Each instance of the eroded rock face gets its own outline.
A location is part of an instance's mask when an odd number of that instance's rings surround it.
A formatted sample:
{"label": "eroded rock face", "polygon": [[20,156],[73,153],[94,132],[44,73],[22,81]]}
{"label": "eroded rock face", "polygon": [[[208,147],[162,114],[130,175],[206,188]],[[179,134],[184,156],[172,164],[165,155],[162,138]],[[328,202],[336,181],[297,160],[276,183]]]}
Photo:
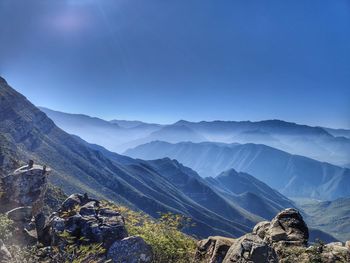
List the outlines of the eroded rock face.
{"label": "eroded rock face", "polygon": [[255,227],[253,229],[252,233],[257,235],[261,238],[264,239],[269,228],[271,223],[268,221],[262,221],[255,225]]}
{"label": "eroded rock face", "polygon": [[233,240],[228,251],[224,245],[219,246],[218,240],[224,240],[220,237],[210,238],[199,242],[196,253],[195,262],[202,263],[209,263],[213,262],[218,263],[222,262],[227,263],[237,262],[244,263],[271,263],[278,262],[279,253],[281,246],[305,246],[307,243],[309,234],[307,226],[298,211],[294,209],[285,209],[274,217],[271,222],[265,221],[258,223],[254,228],[251,234],[247,234],[241,238]]}
{"label": "eroded rock face", "polygon": [[148,263],[152,262],[153,256],[152,249],[141,237],[135,236],[131,236],[115,242],[113,244],[108,251],[107,257],[113,261],[111,262],[117,263],[121,262],[134,263]]}
{"label": "eroded rock face", "polygon": [[115,241],[120,240],[128,236],[124,223],[123,217],[116,211],[100,207],[99,202],[86,196],[74,194],[70,196],[63,204],[60,212],[52,214],[49,220],[47,230],[51,238],[51,245],[58,245],[60,241],[60,235],[64,232],[68,233],[77,240],[88,243],[102,243],[105,248],[109,248]]}
{"label": "eroded rock face", "polygon": [[282,211],[273,218],[269,226],[265,225],[265,235],[264,239],[270,243],[282,242],[288,245],[297,245],[304,246],[308,243],[309,233],[308,228],[301,215],[296,209],[289,208]]}
{"label": "eroded rock face", "polygon": [[206,239],[199,241],[197,246],[197,250],[195,256],[195,262],[212,263],[218,263],[222,262],[227,253],[227,252],[231,246],[235,241],[236,240],[228,238],[216,236],[214,237],[210,237]]}
{"label": "eroded rock face", "polygon": [[248,234],[238,239],[238,240],[231,246],[226,255],[222,263],[242,262],[267,263],[277,263],[278,261],[277,256],[275,251],[268,243],[263,240],[258,236],[253,234]]}
{"label": "eroded rock face", "polygon": [[0,201],[2,208],[3,212],[5,212],[18,207],[32,207],[32,211],[34,215],[42,212],[44,195],[47,187],[47,170],[43,167],[39,165],[27,165],[18,169],[11,174],[5,177],[1,178],[1,182],[3,190],[3,194]]}

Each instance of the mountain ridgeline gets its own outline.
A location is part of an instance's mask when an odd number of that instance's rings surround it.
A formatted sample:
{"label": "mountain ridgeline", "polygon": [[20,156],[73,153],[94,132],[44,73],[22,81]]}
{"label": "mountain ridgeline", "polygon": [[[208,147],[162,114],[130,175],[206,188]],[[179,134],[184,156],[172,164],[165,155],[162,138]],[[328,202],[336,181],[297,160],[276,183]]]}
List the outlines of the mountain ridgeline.
{"label": "mountain ridgeline", "polygon": [[214,176],[224,171],[232,168],[253,175],[258,179],[289,197],[301,197],[314,198],[326,200],[333,199],[350,195],[350,169],[344,168],[298,155],[293,155],[271,147],[259,144],[229,144],[206,142],[200,143],[184,142],[173,144],[167,142],[155,141],[150,143],[138,146],[125,152],[126,155],[137,158],[150,159],[161,158],[165,156],[176,159],[185,165],[195,170],[203,177]]}
{"label": "mountain ridgeline", "polygon": [[[270,220],[281,210],[297,205],[287,197],[308,197],[324,199],[332,199],[349,195],[349,170],[341,167],[285,152],[266,145],[210,142],[210,140],[225,141],[228,137],[232,138],[232,126],[259,125],[255,123],[236,122],[190,123],[181,121],[172,125],[162,125],[131,121],[114,120],[110,122],[84,115],[67,114],[36,107],[23,96],[10,87],[4,79],[0,78],[0,176],[6,175],[10,171],[22,164],[24,160],[32,159],[37,163],[45,164],[52,168],[52,174],[49,178],[50,182],[64,190],[66,194],[78,192],[85,193],[98,198],[110,200],[155,217],[168,212],[188,217],[194,223],[184,229],[185,232],[198,237],[206,237],[214,235],[237,237],[249,232],[256,223],[265,220]],[[312,137],[321,135],[333,140],[347,138],[332,136],[322,128],[302,127],[301,132],[298,125],[291,124],[291,131],[274,127],[273,123],[258,123],[267,128],[261,133],[267,138],[274,134],[301,134]],[[311,230],[311,238],[323,237],[329,240],[335,240],[331,236],[319,230]],[[119,154],[109,149],[127,150],[131,146],[135,148],[125,151],[128,156]],[[219,123],[221,127],[216,130],[212,127]],[[160,139],[170,142],[153,141]],[[210,132],[204,132],[208,128]]]}
{"label": "mountain ridgeline", "polygon": [[[212,235],[238,236],[249,231],[255,223],[264,219],[270,219],[278,210],[294,204],[282,196],[264,196],[263,192],[254,191],[251,187],[244,192],[253,191],[257,199],[264,199],[260,202],[268,206],[265,212],[263,207],[258,211],[240,205],[241,200],[247,197],[231,192],[229,195],[212,187],[194,171],[169,158],[152,161],[137,160],[111,152],[97,145],[91,145],[81,139],[67,133],[56,126],[53,121],[21,95],[9,86],[3,78],[0,83],[0,131],[1,137],[2,161],[8,164],[6,170],[11,169],[11,163],[20,160],[32,159],[36,162],[45,164],[52,168],[53,172],[50,177],[50,181],[61,188],[68,194],[75,192],[86,192],[95,197],[112,200],[142,211],[157,218],[160,213],[171,212],[177,214],[182,214],[192,219],[194,226],[185,231],[200,237]],[[278,205],[272,206],[273,201]],[[280,202],[275,198],[281,198]]]}
{"label": "mountain ridgeline", "polygon": [[191,122],[182,120],[170,125],[149,124],[140,122],[130,121],[108,121],[77,114],[69,114],[41,108],[59,127],[68,132],[76,135],[91,143],[96,143],[112,151],[121,153],[130,148],[157,140],[173,143],[184,142],[206,142],[239,143],[244,144],[248,143],[263,144],[293,154],[305,156],[319,161],[331,163],[338,166],[349,167],[350,159],[350,147],[349,130],[340,130],[303,125],[277,120],[271,120],[255,122],[245,121],[233,121]]}

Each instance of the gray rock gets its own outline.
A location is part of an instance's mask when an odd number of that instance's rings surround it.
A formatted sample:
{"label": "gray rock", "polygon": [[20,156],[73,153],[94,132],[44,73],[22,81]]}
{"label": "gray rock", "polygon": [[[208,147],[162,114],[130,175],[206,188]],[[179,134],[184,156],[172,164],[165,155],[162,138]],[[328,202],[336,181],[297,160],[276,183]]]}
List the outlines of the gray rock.
{"label": "gray rock", "polygon": [[197,245],[197,248],[194,262],[203,263],[221,263],[225,257],[228,251],[231,246],[235,241],[235,239],[228,238],[215,236],[214,237],[210,237],[206,239],[199,241]]}
{"label": "gray rock", "polygon": [[282,242],[288,245],[297,245],[304,246],[308,243],[309,233],[308,228],[301,215],[296,209],[289,208],[282,211],[273,218],[267,230],[266,230],[264,239],[270,243]]}
{"label": "gray rock", "polygon": [[261,221],[263,222],[259,222],[254,228],[252,232],[252,233],[257,235],[261,238],[264,239],[267,231],[268,230],[270,226],[270,222],[268,221]]}
{"label": "gray rock", "polygon": [[89,198],[85,195],[73,194],[63,204],[59,214],[58,213],[51,218],[49,225],[50,231],[48,232],[52,233],[52,245],[57,245],[61,241],[60,236],[64,231],[68,232],[72,237],[75,237],[83,243],[102,243],[107,250],[115,241],[120,240],[128,236],[125,226],[123,217],[118,212],[104,208],[101,208],[98,201]]}
{"label": "gray rock", "polygon": [[11,254],[1,239],[0,240],[0,262],[10,262],[12,258],[12,255]]}
{"label": "gray rock", "polygon": [[223,263],[230,263],[234,262],[245,263],[277,263],[278,259],[276,253],[272,247],[266,242],[256,235],[248,234],[238,239],[231,247],[224,258]]}
{"label": "gray rock", "polygon": [[91,201],[83,205],[80,209],[79,213],[84,216],[96,216],[97,214],[98,207],[95,201]]}
{"label": "gray rock", "polygon": [[131,236],[133,237],[128,237],[123,239],[119,241],[114,242],[108,251],[107,255],[108,259],[111,259],[115,263],[145,263],[152,262],[153,256],[152,250],[150,246],[140,237],[136,236]]}
{"label": "gray rock", "polygon": [[32,207],[28,207],[28,206],[26,207],[18,207],[11,210],[6,213],[6,214],[8,217],[10,219],[17,222],[27,222],[31,220],[32,216]]}
{"label": "gray rock", "polygon": [[46,191],[47,179],[46,173],[43,173],[43,167],[35,164],[32,168],[28,168],[28,166],[24,166],[18,169],[13,173],[3,178],[2,179],[2,184],[5,191],[4,195],[2,198],[7,200],[14,205],[12,206],[14,207],[30,206],[34,207],[36,203],[40,202],[43,198],[45,191]]}
{"label": "gray rock", "polygon": [[64,201],[60,209],[61,212],[65,212],[74,210],[77,206],[81,206],[82,204],[83,195],[77,194],[72,194]]}

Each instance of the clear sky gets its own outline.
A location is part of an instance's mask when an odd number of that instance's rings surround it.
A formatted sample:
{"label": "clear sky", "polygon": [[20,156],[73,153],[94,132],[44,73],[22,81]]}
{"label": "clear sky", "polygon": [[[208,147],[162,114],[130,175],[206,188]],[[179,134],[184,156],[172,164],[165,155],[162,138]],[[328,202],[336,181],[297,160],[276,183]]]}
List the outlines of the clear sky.
{"label": "clear sky", "polygon": [[155,122],[170,123],[180,119],[195,120],[246,120],[279,119],[314,125],[350,128],[350,0],[136,0],[0,0],[0,73],[15,88],[37,105],[67,112],[82,113],[107,119],[136,119]]}

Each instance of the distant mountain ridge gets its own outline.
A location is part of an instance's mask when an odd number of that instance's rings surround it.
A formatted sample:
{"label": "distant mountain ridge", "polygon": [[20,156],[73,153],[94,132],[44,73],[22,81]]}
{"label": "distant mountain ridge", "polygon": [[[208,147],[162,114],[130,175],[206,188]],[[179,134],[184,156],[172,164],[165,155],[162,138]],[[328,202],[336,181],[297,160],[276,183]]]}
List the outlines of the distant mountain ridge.
{"label": "distant mountain ridge", "polygon": [[[252,213],[239,205],[239,194],[236,200],[230,200],[214,189],[194,171],[169,158],[152,161],[137,160],[111,152],[98,145],[92,145],[75,136],[70,135],[60,129],[46,115],[33,105],[23,96],[10,87],[2,78],[0,84],[0,137],[1,149],[9,149],[0,153],[8,160],[25,160],[31,159],[47,165],[53,169],[53,173],[49,180],[62,188],[68,193],[79,192],[86,192],[96,197],[114,200],[154,216],[159,216],[159,212],[166,212],[179,213],[191,218],[195,226],[187,230],[189,233],[204,237],[214,235],[238,236],[249,231],[252,226],[263,218],[257,214]],[[9,161],[6,169],[10,170],[11,166]],[[98,119],[88,120],[101,123]],[[117,129],[121,128],[116,125]]]}
{"label": "distant mountain ridge", "polygon": [[175,159],[198,172],[202,177],[214,176],[231,168],[239,171],[248,173],[289,197],[304,197],[328,200],[346,196],[350,196],[350,169],[340,167],[326,163],[321,162],[305,157],[291,154],[273,148],[268,146],[255,144],[230,144],[206,142],[202,143],[197,143],[185,142],[174,144],[159,141],[156,141],[133,148],[125,152],[126,155],[136,158],[153,159],[168,157]]}
{"label": "distant mountain ridge", "polygon": [[[303,125],[279,120],[270,120],[253,122],[249,121],[209,121],[193,122],[181,120],[173,124],[167,125],[152,124],[135,121],[116,120],[110,122],[101,120],[104,124],[98,124],[95,119],[82,119],[80,115],[63,113],[57,112],[43,108],[42,110],[60,127],[69,133],[77,135],[89,142],[101,145],[110,150],[121,153],[130,148],[153,141],[158,140],[174,143],[187,141],[194,142],[201,142],[206,141],[228,143],[247,143],[264,144],[287,152],[292,154],[296,154],[331,163],[339,166],[350,167],[350,142],[348,130],[341,130]],[[114,126],[110,124],[118,124],[118,128]],[[76,119],[72,125],[71,119]],[[81,127],[89,127],[85,130]]]}

